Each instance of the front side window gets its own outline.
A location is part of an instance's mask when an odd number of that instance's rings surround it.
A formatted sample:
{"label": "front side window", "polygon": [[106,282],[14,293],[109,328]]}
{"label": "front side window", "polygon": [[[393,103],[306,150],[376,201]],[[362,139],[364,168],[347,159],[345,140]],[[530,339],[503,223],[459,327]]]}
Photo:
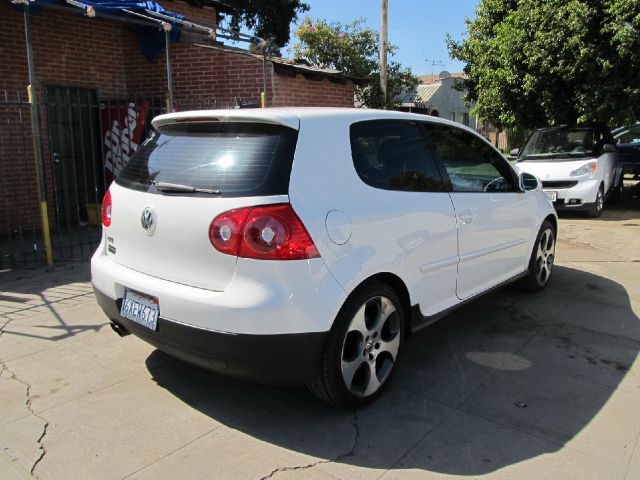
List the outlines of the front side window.
{"label": "front side window", "polygon": [[424,192],[443,191],[444,186],[436,165],[426,144],[424,132],[419,123],[411,121],[387,120],[375,120],[355,123],[351,126],[350,133],[353,162],[358,176],[367,184],[373,187],[388,190]]}
{"label": "front side window", "polygon": [[451,183],[454,192],[510,192],[518,190],[515,174],[506,161],[489,145],[483,140],[461,129],[442,125],[426,125],[428,136],[444,167]]}

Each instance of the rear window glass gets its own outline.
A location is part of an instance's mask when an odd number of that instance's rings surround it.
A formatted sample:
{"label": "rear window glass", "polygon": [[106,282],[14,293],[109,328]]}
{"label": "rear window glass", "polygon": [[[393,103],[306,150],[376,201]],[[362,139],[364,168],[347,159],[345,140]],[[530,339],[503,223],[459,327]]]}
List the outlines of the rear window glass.
{"label": "rear window glass", "polygon": [[136,190],[154,193],[160,193],[154,186],[154,182],[186,185],[198,189],[217,190],[222,197],[279,195],[287,193],[297,138],[297,131],[283,126],[264,124],[223,122],[225,123],[188,123],[167,125],[154,132],[130,160],[116,180],[117,184]]}

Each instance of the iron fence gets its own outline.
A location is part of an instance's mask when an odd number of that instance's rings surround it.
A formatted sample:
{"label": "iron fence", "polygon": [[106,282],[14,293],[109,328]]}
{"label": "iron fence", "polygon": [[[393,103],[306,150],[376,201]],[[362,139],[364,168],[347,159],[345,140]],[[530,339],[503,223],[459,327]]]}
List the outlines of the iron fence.
{"label": "iron fence", "polygon": [[25,92],[18,89],[12,92],[5,87],[0,93],[0,271],[22,267],[29,268],[45,260],[39,225],[40,216],[38,202],[35,163],[31,133],[30,106]]}
{"label": "iron fence", "polygon": [[[44,170],[53,262],[88,260],[99,244],[101,232],[101,201],[110,183],[119,173],[150,132],[152,118],[167,111],[167,103],[163,97],[129,96],[102,99],[96,89],[48,86],[44,90],[43,100],[41,105]],[[44,245],[30,119],[30,105],[24,92],[17,91],[13,93],[4,87],[0,101],[0,209],[0,270],[33,267],[46,261]],[[194,96],[175,100],[174,110],[238,108],[259,107],[259,99],[205,99]]]}

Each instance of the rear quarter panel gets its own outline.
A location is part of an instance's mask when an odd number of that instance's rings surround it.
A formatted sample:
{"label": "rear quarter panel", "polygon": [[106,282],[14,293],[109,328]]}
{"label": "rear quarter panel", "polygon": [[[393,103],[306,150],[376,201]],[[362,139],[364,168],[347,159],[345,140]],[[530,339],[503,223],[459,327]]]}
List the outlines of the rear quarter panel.
{"label": "rear quarter panel", "polygon": [[[453,208],[447,192],[427,193],[378,190],[365,184],[356,173],[351,156],[349,129],[352,122],[374,118],[334,117],[320,117],[302,118],[297,149],[291,176],[289,195],[293,207],[305,224],[329,270],[344,289],[343,297],[336,307],[335,315],[349,293],[365,280],[373,275],[384,272],[392,273],[402,279],[407,286],[412,304],[420,303],[423,315],[430,315],[455,304],[455,289],[457,246]],[[349,241],[339,246],[329,238],[325,226],[326,214],[332,210],[342,211],[350,218],[351,234]],[[431,263],[436,266],[441,259],[451,259],[440,268],[422,272],[420,267]],[[423,195],[439,195],[432,199],[440,205],[439,209],[433,208]],[[431,249],[433,253],[425,258],[425,253]]]}

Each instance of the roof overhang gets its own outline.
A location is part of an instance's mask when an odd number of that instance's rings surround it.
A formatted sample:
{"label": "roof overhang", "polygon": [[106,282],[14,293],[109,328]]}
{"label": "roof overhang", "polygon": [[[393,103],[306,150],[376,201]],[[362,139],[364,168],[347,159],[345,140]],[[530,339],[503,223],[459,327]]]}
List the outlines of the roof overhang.
{"label": "roof overhang", "polygon": [[215,8],[217,12],[224,13],[234,13],[237,9],[235,2],[231,1],[217,0],[183,0],[187,3],[191,5],[200,7],[209,6]]}

